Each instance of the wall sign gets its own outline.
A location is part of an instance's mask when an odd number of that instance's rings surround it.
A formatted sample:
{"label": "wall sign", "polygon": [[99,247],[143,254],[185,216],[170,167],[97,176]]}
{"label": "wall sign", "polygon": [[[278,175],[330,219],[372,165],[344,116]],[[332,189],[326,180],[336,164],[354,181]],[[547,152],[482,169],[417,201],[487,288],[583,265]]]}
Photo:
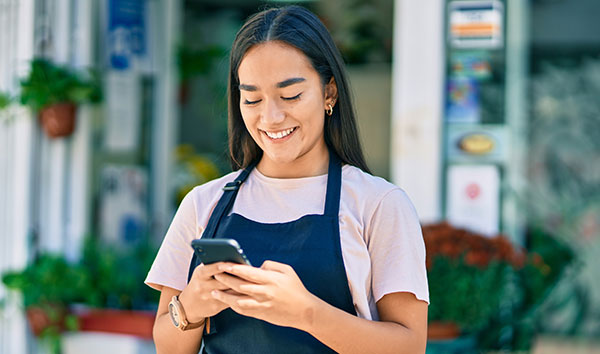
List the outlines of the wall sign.
{"label": "wall sign", "polygon": [[119,70],[127,70],[133,65],[132,61],[142,59],[146,54],[146,0],[108,0],[108,46],[109,64],[112,69]]}
{"label": "wall sign", "polygon": [[147,173],[144,168],[132,165],[106,165],[101,171],[101,184],[100,225],[102,238],[115,244],[131,244],[140,240],[146,235],[147,215],[147,196],[148,180]]}
{"label": "wall sign", "polygon": [[446,152],[448,160],[452,162],[485,163],[505,163],[507,159],[507,154],[506,150],[507,146],[506,131],[507,128],[503,125],[484,125],[462,124],[452,124],[447,126]]}
{"label": "wall sign", "polygon": [[453,165],[448,168],[447,177],[448,182],[446,212],[448,220],[453,225],[471,230],[489,236],[494,236],[499,232],[500,202],[500,175],[497,165]]}
{"label": "wall sign", "polygon": [[489,0],[487,1],[454,1],[449,3],[449,41],[452,46],[458,48],[498,48],[503,46],[503,18],[504,8],[502,2],[495,0]]}
{"label": "wall sign", "polygon": [[445,118],[447,122],[460,123],[478,123],[480,119],[479,92],[479,85],[477,80],[468,78],[449,78],[447,85],[447,97]]}
{"label": "wall sign", "polygon": [[468,154],[475,155],[484,155],[494,150],[495,144],[494,138],[484,133],[472,133],[464,136],[459,140],[458,145],[459,149],[463,151]]}

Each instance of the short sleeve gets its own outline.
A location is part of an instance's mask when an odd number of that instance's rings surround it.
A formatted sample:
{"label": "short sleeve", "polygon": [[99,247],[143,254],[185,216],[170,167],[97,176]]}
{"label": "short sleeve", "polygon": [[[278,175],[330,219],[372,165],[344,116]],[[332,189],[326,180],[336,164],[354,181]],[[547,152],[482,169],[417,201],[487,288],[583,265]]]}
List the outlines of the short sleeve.
{"label": "short sleeve", "polygon": [[189,266],[193,251],[190,245],[192,240],[199,237],[198,232],[196,207],[193,196],[193,191],[190,191],[183,199],[170,225],[156,257],[146,278],[145,283],[155,289],[160,290],[165,286],[180,290],[183,290],[187,284],[187,277]]}
{"label": "short sleeve", "polygon": [[409,292],[414,294],[418,300],[429,302],[429,295],[425,259],[425,246],[419,221],[415,210],[407,195],[398,187],[385,194],[376,208],[369,223],[370,227],[367,247],[371,258],[372,268],[372,285],[374,300],[378,301],[387,294],[398,292]]}

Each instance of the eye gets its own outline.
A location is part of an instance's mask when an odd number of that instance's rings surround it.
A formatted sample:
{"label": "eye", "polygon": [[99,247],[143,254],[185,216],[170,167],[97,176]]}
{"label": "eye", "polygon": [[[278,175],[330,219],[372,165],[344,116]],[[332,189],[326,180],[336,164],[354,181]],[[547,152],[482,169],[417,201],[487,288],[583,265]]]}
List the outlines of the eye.
{"label": "eye", "polygon": [[295,96],[291,97],[282,97],[282,99],[288,101],[292,101],[300,98],[300,97],[302,93],[300,93]]}
{"label": "eye", "polygon": [[253,105],[258,103],[262,100],[251,101],[248,101],[246,98],[244,101],[244,104],[249,105]]}

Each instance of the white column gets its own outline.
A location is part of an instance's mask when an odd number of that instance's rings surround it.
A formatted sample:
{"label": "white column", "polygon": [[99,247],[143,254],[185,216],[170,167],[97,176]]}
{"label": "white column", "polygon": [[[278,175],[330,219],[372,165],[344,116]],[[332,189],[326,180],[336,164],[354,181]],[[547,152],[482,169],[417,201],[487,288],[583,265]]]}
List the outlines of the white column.
{"label": "white column", "polygon": [[413,202],[422,221],[426,222],[437,221],[441,216],[441,183],[443,91],[444,85],[444,1],[440,0],[417,1],[413,0],[396,0],[394,14],[394,45],[392,73],[392,105],[391,174],[393,182],[405,190]]}
{"label": "white column", "polygon": [[[16,106],[11,108],[9,113],[3,113],[12,115],[12,123],[5,124],[0,122],[0,150],[2,154],[0,161],[0,222],[0,273],[9,270],[17,270],[25,267],[28,259],[28,248],[31,222],[30,217],[31,206],[30,183],[32,173],[31,166],[33,123],[27,110]],[[24,353],[27,346],[27,340],[26,321],[21,310],[22,306],[20,296],[14,292],[7,300],[6,306],[0,312],[0,353]],[[7,295],[0,285],[0,297]]]}
{"label": "white column", "polygon": [[529,2],[520,0],[508,0],[507,6],[506,61],[506,100],[505,104],[506,120],[509,132],[508,150],[509,156],[506,166],[506,182],[503,205],[503,215],[502,226],[504,233],[511,236],[516,243],[523,243],[525,216],[522,203],[518,200],[523,197],[526,186],[527,142],[528,119],[527,114],[528,105],[527,98],[528,59],[530,6]]}
{"label": "white column", "polygon": [[[69,172],[71,168],[70,152],[72,144],[69,138],[50,139],[43,133],[41,137],[40,172],[39,180],[40,190],[39,217],[40,246],[44,250],[60,253],[65,252],[67,233]],[[51,60],[60,65],[66,65],[70,63],[71,53],[71,8],[70,0],[55,0],[49,3],[48,14],[50,22]]]}
{"label": "white column", "polygon": [[[12,116],[7,120],[0,119],[0,274],[9,269],[21,269],[27,264],[29,239],[31,228],[31,184],[32,168],[31,161],[34,126],[29,111],[15,105],[1,114]],[[19,76],[25,75],[29,60],[33,57],[34,19],[34,0],[0,0],[0,29],[2,38],[0,42],[2,55],[0,63],[0,89],[15,92]],[[22,306],[19,296],[10,296],[0,312],[0,353],[27,353],[28,347],[26,321],[21,310]],[[4,298],[6,294],[5,289],[0,284],[0,297]]]}
{"label": "white column", "polygon": [[54,7],[51,13],[52,15],[52,46],[54,50],[52,56],[53,61],[59,64],[69,64],[70,60],[70,56],[71,40],[70,36],[71,30],[71,0],[52,0]]}
{"label": "white column", "polygon": [[[77,115],[76,129],[71,138],[71,147],[69,151],[70,168],[68,172],[67,196],[67,205],[66,216],[67,220],[65,234],[65,254],[68,259],[75,261],[81,256],[81,250],[84,237],[89,233],[91,200],[90,183],[92,131],[92,120],[95,112],[94,108],[88,105],[81,105],[78,110]],[[88,0],[75,0],[73,4],[73,24],[70,32],[72,47],[71,52],[72,56],[71,60],[76,68],[87,69],[93,65],[93,58],[94,30],[96,23],[93,17],[95,3]]]}
{"label": "white column", "polygon": [[177,72],[174,51],[178,42],[180,31],[180,16],[182,4],[181,0],[174,1],[148,2],[149,10],[157,25],[160,30],[154,32],[157,36],[153,43],[156,67],[155,107],[152,128],[152,139],[153,143],[151,171],[151,183],[153,199],[151,205],[152,232],[154,237],[161,238],[163,237],[171,217],[170,195],[170,174],[172,170],[172,156],[175,143],[178,115],[176,100],[177,86]]}

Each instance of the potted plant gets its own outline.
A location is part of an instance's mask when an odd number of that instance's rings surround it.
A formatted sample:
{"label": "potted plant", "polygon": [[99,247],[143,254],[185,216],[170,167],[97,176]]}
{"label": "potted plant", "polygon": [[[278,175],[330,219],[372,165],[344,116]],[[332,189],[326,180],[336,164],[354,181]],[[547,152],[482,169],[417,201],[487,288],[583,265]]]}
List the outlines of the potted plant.
{"label": "potted plant", "polygon": [[9,119],[9,114],[7,113],[8,109],[7,109],[13,101],[11,96],[7,93],[3,92],[0,92],[0,123]]}
{"label": "potted plant", "polygon": [[93,238],[87,238],[81,260],[75,263],[68,263],[63,256],[45,253],[40,254],[31,264],[21,271],[14,271],[3,274],[2,279],[7,288],[19,291],[23,296],[25,310],[31,329],[35,335],[49,342],[55,353],[60,352],[60,334],[65,330],[96,331],[134,335],[145,338],[151,338],[156,309],[159,293],[145,285],[143,281],[155,255],[155,249],[146,243],[120,248],[105,244]]}
{"label": "potted plant", "polygon": [[26,314],[32,332],[49,346],[52,353],[60,353],[60,333],[66,329],[73,329],[77,327],[75,317],[69,313],[68,304],[84,300],[84,290],[91,281],[87,272],[83,268],[69,264],[62,256],[50,254],[42,254],[23,270],[16,272],[3,273],[2,280],[8,289],[18,290],[22,295]]}
{"label": "potted plant", "polygon": [[142,283],[155,257],[156,249],[147,243],[119,247],[103,243],[96,239],[90,237],[85,244],[83,254],[82,263],[94,281],[86,290],[85,306],[79,306],[76,311],[80,331],[108,332],[132,335],[148,339],[152,339],[152,330],[155,318],[155,312],[159,297],[159,293]]}
{"label": "potted plant", "polygon": [[[497,312],[505,292],[511,270],[522,268],[524,261],[524,253],[514,248],[509,240],[501,236],[491,238],[451,226],[446,222],[422,227],[426,246],[428,278],[430,291],[429,322],[429,338],[448,338],[462,334],[472,334],[484,327]],[[439,333],[441,328],[449,328],[450,333]]]}
{"label": "potted plant", "polygon": [[0,92],[0,111],[6,108],[11,104],[12,100],[11,96],[7,93],[3,92]]}
{"label": "potted plant", "polygon": [[[562,276],[567,268],[580,264],[576,259],[574,251],[566,244],[558,240],[555,236],[539,227],[528,227],[525,237],[526,257],[523,267],[519,268],[513,279],[515,294],[511,299],[511,312],[503,314],[499,313],[494,317],[492,323],[479,333],[478,340],[479,346],[490,351],[496,351],[509,348],[515,351],[529,352],[535,340],[536,333],[542,330],[545,315],[542,306],[562,279],[568,283],[573,281]],[[511,332],[511,337],[505,334]]]}
{"label": "potted plant", "polygon": [[43,128],[50,138],[69,136],[74,130],[75,126],[75,114],[77,105],[85,102],[98,103],[101,98],[101,91],[98,78],[94,74],[85,79],[83,74],[74,71],[69,68],[56,65],[45,59],[34,59],[31,63],[31,69],[28,76],[20,82],[21,89],[20,96],[21,103],[30,107],[34,112],[39,113],[40,120]]}

